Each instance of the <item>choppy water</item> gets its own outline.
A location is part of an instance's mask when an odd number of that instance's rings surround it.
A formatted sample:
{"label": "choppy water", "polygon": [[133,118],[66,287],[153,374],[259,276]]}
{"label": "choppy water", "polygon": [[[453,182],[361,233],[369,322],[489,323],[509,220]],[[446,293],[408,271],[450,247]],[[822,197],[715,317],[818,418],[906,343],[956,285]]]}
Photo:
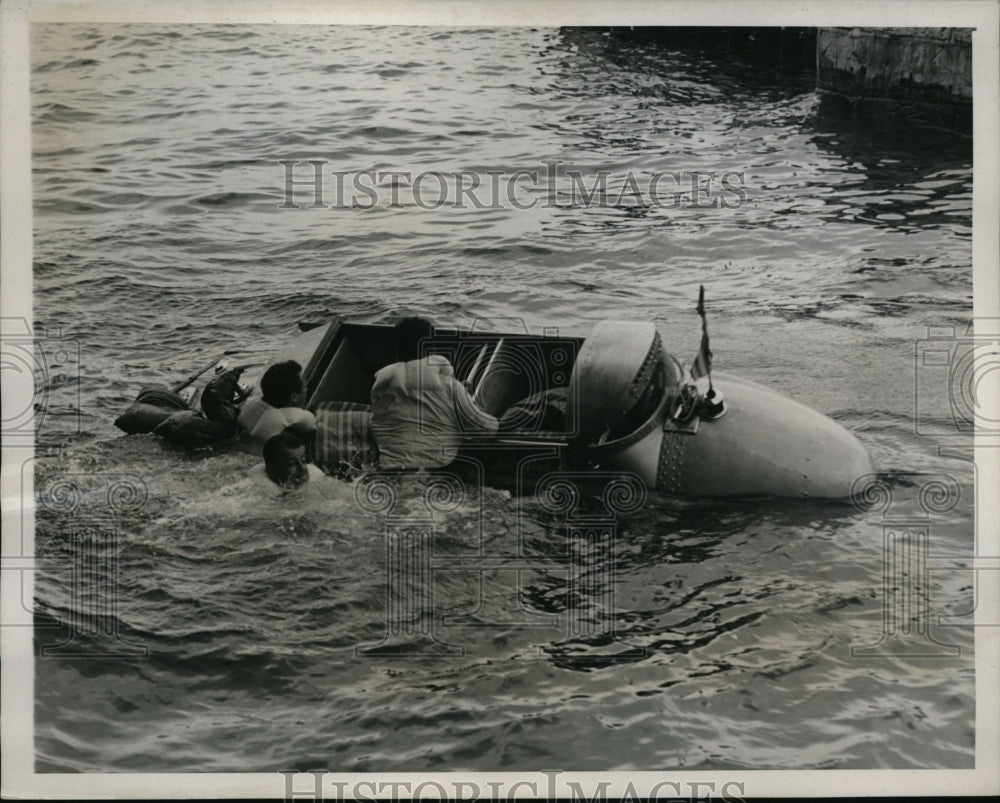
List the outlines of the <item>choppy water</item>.
{"label": "choppy water", "polygon": [[[83,634],[61,652],[94,651],[97,659],[51,656],[36,660],[36,753],[38,771],[410,770],[971,767],[974,747],[973,641],[968,628],[938,626],[970,609],[974,498],[968,440],[954,434],[943,378],[916,371],[914,355],[929,325],[965,328],[971,313],[971,157],[968,144],[897,131],[863,132],[822,113],[809,79],[591,30],[51,25],[32,28],[36,321],[80,351],[79,370],[51,350],[39,442],[55,446],[37,460],[37,642],[52,648],[116,587],[115,634]],[[950,659],[920,633],[872,658],[851,651],[878,642],[883,626],[883,513],[819,502],[685,502],[655,497],[617,522],[612,564],[532,496],[519,500],[490,489],[434,519],[434,637],[465,653],[426,659],[355,653],[384,639],[388,604],[384,519],[361,508],[348,485],[293,503],[259,500],[244,478],[249,458],[236,450],[196,459],[169,450],[151,436],[121,437],[110,423],[143,385],[176,380],[227,348],[260,363],[293,332],[295,321],[337,314],[372,322],[413,310],[462,325],[486,318],[497,328],[555,326],[579,335],[601,317],[656,320],[669,350],[692,357],[699,339],[694,304],[699,283],[706,287],[716,365],[800,399],[857,432],[886,472],[897,503],[884,516],[911,515],[927,477],[953,477],[962,499],[928,518],[933,571],[910,601],[929,600],[935,640],[961,649]],[[283,159],[324,159],[329,170],[514,172],[557,160],[584,173],[611,171],[606,205],[569,205],[568,184],[517,190],[527,210],[394,207],[283,210]],[[644,208],[619,197],[629,171],[640,177],[667,171],[744,171],[747,202],[736,209]],[[579,555],[596,584],[572,585],[568,554]],[[434,647],[426,635],[395,645],[414,652]],[[614,584],[614,608],[602,614],[597,596]],[[475,566],[469,555],[511,556],[523,558]],[[618,639],[608,644],[586,630],[607,630],[609,615]],[[83,553],[73,544],[82,523],[90,527]],[[139,648],[148,658],[107,657]]]}

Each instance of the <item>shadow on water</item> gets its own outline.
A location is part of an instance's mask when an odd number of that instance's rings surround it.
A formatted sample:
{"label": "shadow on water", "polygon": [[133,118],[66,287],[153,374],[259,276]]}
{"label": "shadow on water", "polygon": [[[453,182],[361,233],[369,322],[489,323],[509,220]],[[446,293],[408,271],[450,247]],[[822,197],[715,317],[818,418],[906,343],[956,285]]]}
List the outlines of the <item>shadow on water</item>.
{"label": "shadow on water", "polygon": [[856,178],[844,191],[831,193],[824,199],[835,203],[850,202],[854,218],[862,222],[895,221],[903,225],[925,228],[941,226],[954,229],[956,234],[971,236],[972,151],[971,138],[947,134],[931,129],[908,126],[890,118],[871,124],[860,124],[851,111],[821,101],[811,122],[813,143],[820,149],[835,155],[854,167],[852,173]]}
{"label": "shadow on water", "polygon": [[[591,68],[602,75],[603,81],[640,77],[658,79],[662,98],[684,102],[715,102],[731,100],[733,93],[750,94],[765,100],[778,100],[811,91],[815,88],[814,33],[811,60],[807,55],[810,50],[807,29],[785,29],[787,40],[783,48],[762,40],[772,33],[780,36],[783,29],[755,29],[747,34],[740,29],[702,28],[623,27],[619,28],[561,28],[550,52],[566,53],[563,64],[575,82],[581,56],[591,63]],[[655,94],[645,82],[640,82],[630,90],[637,95]]]}
{"label": "shadow on water", "polygon": [[943,134],[938,130],[909,125],[900,119],[887,116],[877,119],[859,119],[851,110],[824,97],[818,105],[811,121],[812,141],[821,149],[842,157],[846,162],[861,165],[866,180],[858,187],[877,191],[907,186],[922,188],[922,183],[931,178],[952,179],[935,183],[932,187],[952,194],[964,180],[971,193],[972,169],[972,138],[956,134]]}

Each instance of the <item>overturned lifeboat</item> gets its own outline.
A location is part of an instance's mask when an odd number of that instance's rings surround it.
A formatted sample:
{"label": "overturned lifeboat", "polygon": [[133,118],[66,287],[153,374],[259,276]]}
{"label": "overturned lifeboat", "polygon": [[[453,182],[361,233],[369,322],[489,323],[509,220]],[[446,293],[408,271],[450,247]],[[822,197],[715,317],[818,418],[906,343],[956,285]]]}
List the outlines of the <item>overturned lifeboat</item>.
{"label": "overturned lifeboat", "polygon": [[[504,334],[438,329],[432,341],[424,344],[425,353],[446,356],[479,405],[500,420],[499,433],[470,439],[458,458],[483,468],[485,481],[501,485],[517,485],[526,466],[534,465],[538,471],[619,471],[637,475],[647,487],[684,497],[773,496],[833,498],[848,497],[857,478],[874,471],[869,453],[853,434],[822,414],[759,385],[722,373],[709,374],[707,385],[665,350],[653,323],[601,321],[585,339],[558,335]],[[361,471],[377,465],[377,447],[368,430],[368,405],[375,372],[394,360],[391,326],[334,321],[304,328],[271,362],[293,359],[302,365],[308,393],[307,406],[317,414],[318,429],[312,451],[314,462],[333,473],[347,465]]]}

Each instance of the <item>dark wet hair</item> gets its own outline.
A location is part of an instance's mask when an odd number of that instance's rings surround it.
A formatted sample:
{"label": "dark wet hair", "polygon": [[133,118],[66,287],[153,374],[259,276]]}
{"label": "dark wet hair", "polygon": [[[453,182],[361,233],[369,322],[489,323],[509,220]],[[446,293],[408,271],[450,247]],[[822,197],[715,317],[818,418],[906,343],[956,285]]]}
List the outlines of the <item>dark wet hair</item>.
{"label": "dark wet hair", "polygon": [[261,380],[260,385],[264,401],[272,406],[278,407],[287,405],[291,400],[291,396],[301,391],[304,385],[301,375],[301,364],[291,360],[272,365],[264,374]]}
{"label": "dark wet hair", "polygon": [[274,464],[281,456],[283,451],[294,451],[304,447],[304,443],[297,437],[287,430],[282,432],[271,437],[264,443],[263,450],[263,457],[266,469],[269,476],[272,472]]}
{"label": "dark wet hair", "polygon": [[431,321],[422,317],[413,316],[405,318],[394,325],[393,338],[397,359],[401,361],[408,361],[416,359],[420,356],[419,349],[421,341],[433,337],[434,327]]}

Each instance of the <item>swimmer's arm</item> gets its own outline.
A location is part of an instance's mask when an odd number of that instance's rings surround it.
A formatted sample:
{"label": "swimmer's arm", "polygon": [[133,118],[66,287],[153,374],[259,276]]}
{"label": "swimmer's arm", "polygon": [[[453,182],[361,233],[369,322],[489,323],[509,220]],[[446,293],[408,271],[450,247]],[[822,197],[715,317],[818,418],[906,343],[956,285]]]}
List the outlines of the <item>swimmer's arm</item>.
{"label": "swimmer's arm", "polygon": [[261,400],[255,398],[247,401],[242,407],[238,415],[237,422],[240,429],[247,434],[251,433],[263,413],[262,404]]}
{"label": "swimmer's arm", "polygon": [[282,408],[281,412],[284,416],[286,424],[286,428],[293,427],[297,430],[303,430],[311,431],[315,430],[317,424],[315,415],[311,412],[302,408]]}

